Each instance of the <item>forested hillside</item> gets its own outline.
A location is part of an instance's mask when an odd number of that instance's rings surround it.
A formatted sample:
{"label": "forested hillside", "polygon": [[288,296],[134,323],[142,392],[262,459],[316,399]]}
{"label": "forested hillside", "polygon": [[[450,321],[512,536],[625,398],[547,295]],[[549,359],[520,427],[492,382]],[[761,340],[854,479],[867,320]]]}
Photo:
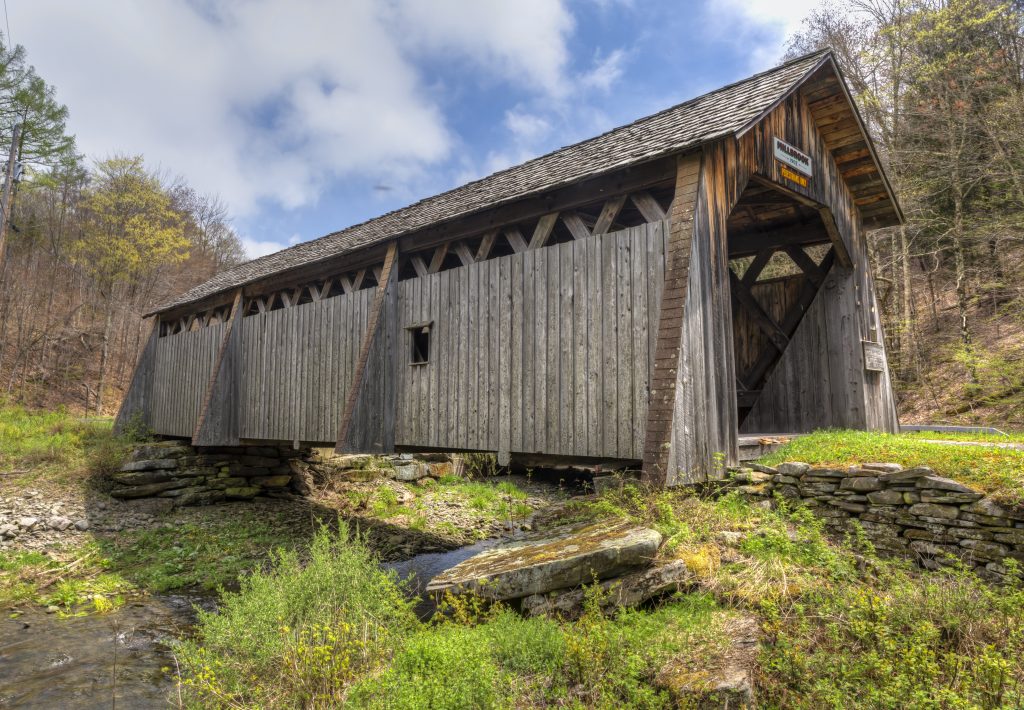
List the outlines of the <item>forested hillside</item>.
{"label": "forested hillside", "polygon": [[148,327],[140,317],[155,305],[243,259],[241,243],[230,225],[226,207],[215,197],[197,194],[183,179],[161,174],[147,167],[142,156],[120,155],[93,161],[80,154],[66,128],[67,109],[56,101],[53,89],[29,66],[24,49],[0,47],[0,135],[4,136],[3,155],[7,155],[15,125],[23,127],[16,147],[23,175],[16,183],[4,259],[0,265],[0,396],[35,405],[67,404],[76,410],[112,413],[118,406]]}
{"label": "forested hillside", "polygon": [[[1024,3],[987,0],[857,0],[851,3],[825,3],[812,13],[786,50],[793,56],[828,45],[835,50],[888,169],[906,215],[906,226],[875,232],[870,243],[903,421],[985,422],[1013,428],[1024,425],[1024,77]],[[80,156],[64,125],[68,111],[55,100],[53,88],[33,72],[21,47],[0,50],[0,135],[9,140],[16,122],[24,125],[19,151],[25,174],[16,186],[6,259],[0,269],[0,394],[32,404],[66,403],[74,408],[112,412],[116,407],[145,334],[141,313],[243,258],[225,206],[214,197],[199,195],[180,179],[154,172],[140,156],[119,156],[97,161]]]}
{"label": "forested hillside", "polygon": [[1024,105],[1024,5],[983,0],[857,0],[850,4],[827,3],[812,13],[787,49],[792,56],[824,46],[833,47],[886,163],[906,216],[906,226],[873,233],[872,252],[902,421],[975,421],[1013,427],[1024,425]]}

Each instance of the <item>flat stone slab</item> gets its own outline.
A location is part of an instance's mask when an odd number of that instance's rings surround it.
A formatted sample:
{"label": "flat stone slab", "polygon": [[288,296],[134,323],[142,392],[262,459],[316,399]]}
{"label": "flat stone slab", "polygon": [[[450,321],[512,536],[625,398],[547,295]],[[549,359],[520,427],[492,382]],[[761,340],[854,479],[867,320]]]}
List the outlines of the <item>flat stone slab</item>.
{"label": "flat stone slab", "polygon": [[663,539],[659,532],[619,520],[566,526],[510,542],[485,551],[443,572],[432,579],[426,588],[426,592],[470,592],[493,599],[507,600],[569,588],[618,575],[628,570],[650,565]]}

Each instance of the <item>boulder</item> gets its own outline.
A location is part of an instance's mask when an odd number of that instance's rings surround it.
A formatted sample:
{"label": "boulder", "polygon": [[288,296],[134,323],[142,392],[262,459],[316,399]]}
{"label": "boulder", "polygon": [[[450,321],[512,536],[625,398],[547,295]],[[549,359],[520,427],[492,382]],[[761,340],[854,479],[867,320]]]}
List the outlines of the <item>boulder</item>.
{"label": "boulder", "polygon": [[[618,608],[635,607],[651,599],[671,592],[680,591],[694,584],[695,577],[683,560],[674,560],[657,566],[633,572],[617,578],[606,580],[600,584],[602,595],[602,608],[607,612]],[[545,594],[535,594],[521,600],[521,610],[528,616],[556,616],[569,619],[578,617],[582,612],[587,591],[584,587]]]}
{"label": "boulder", "polygon": [[755,618],[744,616],[726,622],[723,632],[729,641],[730,648],[715,658],[709,658],[705,666],[695,669],[680,659],[671,659],[661,670],[655,678],[655,685],[666,690],[678,707],[701,709],[746,708],[755,708],[754,674],[758,649],[759,628]]}
{"label": "boulder", "polygon": [[396,466],[390,473],[391,477],[395,480],[403,482],[412,482],[428,476],[430,472],[428,467],[424,464],[418,463],[413,463],[409,464]]}
{"label": "boulder", "polygon": [[288,486],[292,479],[291,475],[279,475],[277,476],[269,476],[250,479],[251,483],[262,488],[282,488]]}
{"label": "boulder", "polygon": [[566,526],[512,541],[483,552],[443,572],[431,580],[425,589],[429,592],[468,591],[493,599],[515,599],[576,586],[616,576],[635,568],[650,565],[663,539],[658,532],[621,520],[612,520]]}

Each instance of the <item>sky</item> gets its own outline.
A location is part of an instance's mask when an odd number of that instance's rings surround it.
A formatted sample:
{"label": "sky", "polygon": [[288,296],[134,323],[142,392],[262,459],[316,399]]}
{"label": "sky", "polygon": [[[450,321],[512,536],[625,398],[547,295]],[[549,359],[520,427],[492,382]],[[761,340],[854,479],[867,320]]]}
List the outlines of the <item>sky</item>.
{"label": "sky", "polygon": [[182,177],[198,191],[219,196],[228,206],[248,255],[253,258],[357,223],[631,121],[777,64],[787,39],[817,2],[810,0],[453,0],[12,0],[6,0],[10,40],[26,47],[30,61],[70,110],[69,127],[83,153],[94,161],[118,154],[142,154],[151,168]]}

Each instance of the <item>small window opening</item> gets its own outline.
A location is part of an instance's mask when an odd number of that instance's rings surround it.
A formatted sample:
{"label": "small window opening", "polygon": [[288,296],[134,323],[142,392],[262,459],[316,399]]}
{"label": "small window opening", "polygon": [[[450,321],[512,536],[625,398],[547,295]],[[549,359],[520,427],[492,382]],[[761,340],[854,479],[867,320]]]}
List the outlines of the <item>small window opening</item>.
{"label": "small window opening", "polygon": [[409,328],[411,339],[411,357],[410,364],[417,365],[427,364],[429,362],[430,348],[430,339],[431,323],[421,324]]}

